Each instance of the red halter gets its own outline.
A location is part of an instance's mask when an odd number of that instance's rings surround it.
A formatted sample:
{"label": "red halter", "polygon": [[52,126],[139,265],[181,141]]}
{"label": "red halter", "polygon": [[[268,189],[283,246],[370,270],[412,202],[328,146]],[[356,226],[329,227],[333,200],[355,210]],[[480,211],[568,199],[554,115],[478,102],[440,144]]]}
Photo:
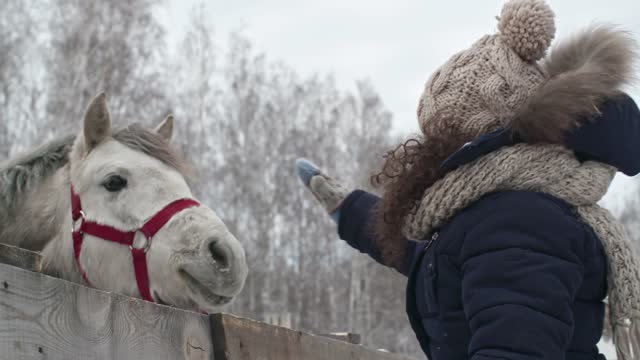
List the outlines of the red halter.
{"label": "red halter", "polygon": [[[71,187],[72,227],[74,257],[78,269],[86,283],[93,287],[79,260],[85,233],[107,241],[129,246],[132,256],[135,275],[138,288],[141,298],[148,301],[154,302],[150,292],[146,253],[150,246],[153,236],[175,215],[183,210],[200,205],[197,201],[190,199],[180,199],[170,203],[145,222],[139,229],[132,231],[123,231],[113,227],[86,220],[81,205],[80,198]],[[134,248],[134,237],[137,232],[141,232],[145,236],[146,240],[142,248]],[[82,221],[76,230],[75,225],[78,220]]]}

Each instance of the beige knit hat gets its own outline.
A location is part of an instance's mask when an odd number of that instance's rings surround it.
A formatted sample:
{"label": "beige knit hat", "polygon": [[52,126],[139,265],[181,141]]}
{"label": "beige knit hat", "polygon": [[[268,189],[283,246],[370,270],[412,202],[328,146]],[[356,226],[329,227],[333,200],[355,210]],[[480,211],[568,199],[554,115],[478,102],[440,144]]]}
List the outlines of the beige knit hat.
{"label": "beige knit hat", "polygon": [[445,126],[455,127],[457,132],[467,137],[472,138],[504,126],[525,103],[532,93],[546,78],[541,68],[535,63],[544,56],[555,34],[554,12],[541,0],[512,0],[505,5],[499,18],[498,34],[484,36],[469,48],[455,55],[435,72],[428,81],[419,103],[418,116],[422,131],[427,135]]}
{"label": "beige knit hat", "polygon": [[511,0],[505,4],[498,19],[498,34],[484,36],[468,49],[456,54],[437,70],[427,82],[418,107],[418,118],[421,129],[427,139],[445,128],[452,129],[454,133],[470,140],[493,130],[509,127],[527,141],[561,142],[566,131],[574,129],[586,114],[597,112],[597,106],[607,98],[616,95],[621,87],[634,79],[633,66],[636,44],[629,34],[610,25],[594,25],[558,43],[547,56],[547,51],[555,35],[554,13],[543,0]]}

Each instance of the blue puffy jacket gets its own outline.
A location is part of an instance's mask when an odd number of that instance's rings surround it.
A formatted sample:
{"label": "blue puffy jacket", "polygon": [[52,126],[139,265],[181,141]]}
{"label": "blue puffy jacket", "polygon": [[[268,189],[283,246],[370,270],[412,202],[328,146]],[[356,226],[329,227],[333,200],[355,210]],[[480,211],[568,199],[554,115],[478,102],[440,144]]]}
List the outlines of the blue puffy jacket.
{"label": "blue puffy jacket", "polygon": [[[519,360],[548,359],[584,360],[603,359],[596,346],[602,335],[607,268],[602,244],[590,227],[580,222],[567,203],[546,194],[522,191],[510,191],[489,194],[462,211],[429,238],[419,242],[409,240],[406,260],[397,270],[409,277],[406,295],[406,308],[409,319],[424,352],[433,360],[478,360],[501,359]],[[640,173],[640,158],[636,155],[640,149],[640,112],[631,98],[625,97],[603,104],[601,115],[571,135],[568,142],[579,158],[596,160],[611,164],[627,175]],[[341,208],[338,231],[341,238],[380,263],[380,254],[374,245],[369,223],[371,211],[379,200],[376,196],[357,189],[346,198]],[[479,138],[448,159],[443,166],[454,168],[504,146],[510,145],[513,140],[507,133],[499,131]]]}

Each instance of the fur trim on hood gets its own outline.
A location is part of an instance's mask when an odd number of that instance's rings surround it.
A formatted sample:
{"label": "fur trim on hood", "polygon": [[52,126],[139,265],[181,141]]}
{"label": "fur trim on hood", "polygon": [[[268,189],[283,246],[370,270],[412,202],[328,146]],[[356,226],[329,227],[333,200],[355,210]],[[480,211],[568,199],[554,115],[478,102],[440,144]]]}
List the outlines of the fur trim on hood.
{"label": "fur trim on hood", "polygon": [[536,89],[509,125],[512,131],[520,136],[526,142],[544,142],[559,143],[563,141],[566,134],[580,126],[580,119],[588,118],[590,114],[598,113],[598,108],[605,99],[618,95],[622,87],[631,84],[635,79],[635,70],[634,61],[637,56],[637,45],[628,32],[619,30],[610,25],[594,25],[567,39],[556,44],[548,56],[542,62],[541,67],[549,79]]}

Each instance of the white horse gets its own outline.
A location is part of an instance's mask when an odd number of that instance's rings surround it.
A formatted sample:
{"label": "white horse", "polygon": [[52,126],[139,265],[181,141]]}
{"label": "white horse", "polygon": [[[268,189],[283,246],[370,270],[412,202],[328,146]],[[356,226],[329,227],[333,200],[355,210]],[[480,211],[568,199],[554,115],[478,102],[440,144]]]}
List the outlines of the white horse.
{"label": "white horse", "polygon": [[173,119],[169,116],[153,131],[134,125],[118,130],[112,130],[105,94],[95,97],[86,111],[83,130],[79,135],[54,141],[25,156],[0,165],[0,242],[21,246],[43,252],[43,271],[68,280],[92,285],[97,288],[196,311],[213,312],[231,301],[242,290],[248,271],[243,248],[212,210],[196,202],[185,179],[184,161],[174,152],[169,143],[173,128]]}

